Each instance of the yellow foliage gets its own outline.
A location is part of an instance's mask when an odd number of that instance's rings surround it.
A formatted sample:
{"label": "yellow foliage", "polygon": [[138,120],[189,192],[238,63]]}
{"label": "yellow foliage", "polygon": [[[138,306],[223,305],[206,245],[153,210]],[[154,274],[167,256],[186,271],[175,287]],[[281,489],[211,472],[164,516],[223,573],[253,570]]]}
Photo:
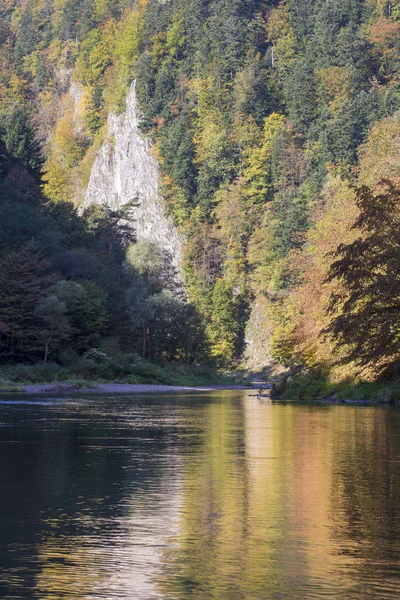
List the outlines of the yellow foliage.
{"label": "yellow foliage", "polygon": [[279,279],[281,271],[281,262],[272,259],[274,251],[275,238],[274,237],[274,222],[271,213],[271,208],[268,204],[263,207],[263,212],[262,217],[258,225],[253,231],[248,244],[247,257],[251,270],[251,286],[254,294],[257,295],[276,290],[276,283]]}
{"label": "yellow foliage", "polygon": [[76,56],[77,52],[77,43],[70,40],[66,41],[62,41],[58,39],[53,39],[46,51],[46,55],[48,59],[51,63],[56,64],[59,71],[69,70],[69,63],[73,61]]}
{"label": "yellow foliage", "polygon": [[289,324],[276,334],[276,344],[287,342],[289,332],[292,343],[292,352],[309,366],[330,365],[337,356],[334,352],[331,344],[321,336],[321,332],[328,323],[327,306],[330,295],[337,283],[325,283],[333,257],[329,254],[337,250],[338,240],[342,243],[348,243],[354,240],[357,235],[352,226],[358,214],[354,192],[350,186],[338,176],[330,175],[321,193],[321,203],[324,207],[315,217],[315,226],[309,231],[306,245],[303,252],[296,252],[291,259],[294,268],[300,272],[300,285],[293,289],[282,307]]}
{"label": "yellow foliage", "polygon": [[228,105],[230,100],[230,88],[226,83],[222,83],[216,73],[217,69],[216,64],[211,64],[207,66],[209,72],[207,76],[202,78],[195,78],[188,81],[187,85],[190,99],[193,103],[198,116],[197,123],[198,129],[201,130],[205,123],[211,120],[218,122],[221,120],[221,116],[224,112]]}
{"label": "yellow foliage", "polygon": [[198,136],[194,137],[194,141],[196,149],[196,163],[200,165],[205,163],[213,157],[218,157],[223,151],[227,142],[227,134],[222,125],[213,120],[209,120],[204,125]]}
{"label": "yellow foliage", "polygon": [[184,19],[177,14],[173,18],[172,24],[166,35],[166,43],[169,53],[172,57],[176,57],[179,50],[184,44],[185,38]]}
{"label": "yellow foliage", "polygon": [[228,246],[232,244],[239,244],[239,246],[243,246],[251,232],[252,227],[252,223],[247,210],[245,189],[246,181],[242,179],[238,179],[233,183],[222,188],[215,194],[214,199],[216,207],[212,213],[220,229],[220,237],[224,244]]}
{"label": "yellow foliage", "polygon": [[114,0],[94,0],[94,4],[95,14],[97,18],[102,19],[103,19],[109,15],[110,11],[110,9],[112,9],[115,4]]}
{"label": "yellow foliage", "polygon": [[54,30],[58,30],[64,13],[66,4],[67,4],[67,0],[53,0],[52,25],[54,29]]}
{"label": "yellow foliage", "polygon": [[14,73],[13,73],[10,78],[8,82],[8,87],[10,92],[10,96],[16,100],[21,100],[21,98],[28,97],[29,89],[29,82],[25,79],[21,77]]}
{"label": "yellow foliage", "polygon": [[295,46],[296,42],[287,5],[283,2],[271,11],[268,19],[267,28],[267,40],[273,43],[274,58],[273,60],[274,66],[283,69],[287,68],[295,58]]}
{"label": "yellow foliage", "polygon": [[159,32],[153,36],[152,41],[153,41],[151,50],[152,62],[154,68],[156,68],[159,62],[163,60],[168,53],[166,41],[166,37],[165,32]]}
{"label": "yellow foliage", "polygon": [[134,9],[127,12],[117,28],[116,37],[116,61],[119,71],[120,78],[126,83],[129,83],[133,66],[138,57],[139,47],[144,31],[144,22],[147,0],[138,0]]}
{"label": "yellow foliage", "polygon": [[247,160],[247,164],[244,165],[243,172],[244,177],[248,180],[248,184],[247,195],[257,201],[264,201],[267,194],[270,188],[270,161],[274,138],[285,127],[285,118],[281,115],[276,113],[272,113],[264,120],[264,125],[261,143],[255,146],[249,155]]}
{"label": "yellow foliage", "polygon": [[359,169],[359,182],[374,189],[382,178],[391,179],[395,181],[400,181],[400,111],[375,124],[372,129],[366,141],[361,147],[359,151],[360,162]]}
{"label": "yellow foliage", "polygon": [[88,184],[92,166],[98,152],[99,151],[107,133],[107,126],[108,125],[104,124],[95,137],[91,145],[83,157],[76,170],[76,174],[78,179],[78,185],[85,190]]}
{"label": "yellow foliage", "polygon": [[[291,355],[292,360],[298,357],[303,362],[310,366],[324,365],[329,367],[331,380],[337,381],[356,376],[359,370],[353,363],[343,366],[333,365],[340,357],[341,351],[333,348],[332,343],[321,335],[321,331],[326,328],[332,316],[328,314],[327,308],[333,291],[339,292],[342,284],[337,279],[328,283],[326,279],[339,243],[347,244],[362,236],[361,232],[352,228],[359,213],[353,188],[338,174],[332,172],[328,177],[321,193],[320,204],[321,208],[314,216],[314,225],[308,233],[307,241],[302,252],[296,252],[290,259],[294,268],[300,275],[300,284],[291,290],[282,307],[284,317],[274,334],[274,347],[277,352]],[[382,178],[400,182],[400,115],[396,114],[375,124],[366,141],[359,150],[360,161],[356,185],[366,185],[373,189],[379,189]],[[363,377],[371,377],[372,373],[364,372]],[[343,355],[347,354],[344,347]]]}
{"label": "yellow foliage", "polygon": [[172,179],[168,176],[164,175],[162,179],[162,193],[163,197],[171,208],[171,214],[173,215],[175,223],[178,227],[184,228],[188,222],[190,214],[189,207],[185,195],[179,187],[174,185]]}
{"label": "yellow foliage", "polygon": [[223,263],[225,278],[236,290],[237,295],[245,294],[248,288],[247,277],[247,267],[246,250],[253,223],[246,204],[245,181],[240,179],[231,184],[226,186],[218,191],[214,198],[216,205],[213,213],[216,223],[215,235],[221,242],[224,254]]}
{"label": "yellow foliage", "polygon": [[50,200],[55,203],[65,201],[70,197],[68,186],[68,177],[66,172],[61,165],[59,161],[53,160],[51,161],[47,161],[46,166],[45,173],[43,178],[44,182],[43,189],[44,195]]}
{"label": "yellow foliage", "polygon": [[247,167],[254,151],[254,148],[259,146],[261,142],[262,133],[254,120],[252,116],[238,113],[235,117],[231,136],[238,148],[241,156],[242,166],[242,170]]}
{"label": "yellow foliage", "polygon": [[122,80],[117,65],[111,65],[105,72],[103,80],[104,83],[103,94],[104,107],[103,112],[105,116],[110,112],[116,112],[117,114],[123,111],[125,107],[127,88],[127,82]]}
{"label": "yellow foliage", "polygon": [[55,143],[58,150],[60,150],[65,166],[69,168],[77,164],[77,163],[82,156],[82,150],[74,131],[73,125],[74,125],[72,114],[67,114],[60,119],[56,127],[55,136]]}
{"label": "yellow foliage", "polygon": [[211,355],[215,358],[223,361],[222,365],[223,364],[229,364],[234,356],[234,349],[233,345],[231,341],[226,339],[219,339],[214,341],[212,338],[215,337],[213,325],[208,328],[206,328],[206,332],[212,344],[211,349]]}

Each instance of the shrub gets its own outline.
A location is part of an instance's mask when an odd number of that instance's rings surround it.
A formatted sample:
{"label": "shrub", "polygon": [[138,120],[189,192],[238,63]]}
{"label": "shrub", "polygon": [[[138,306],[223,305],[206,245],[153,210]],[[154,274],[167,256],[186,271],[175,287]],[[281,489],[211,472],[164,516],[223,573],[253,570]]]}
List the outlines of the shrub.
{"label": "shrub", "polygon": [[78,360],[79,360],[79,355],[76,351],[71,348],[67,348],[62,350],[61,350],[58,354],[57,358],[61,365],[65,367],[69,367],[73,364]]}
{"label": "shrub", "polygon": [[95,362],[96,364],[103,365],[108,365],[110,362],[110,358],[105,352],[100,350],[96,348],[92,348],[90,349],[84,353],[83,358]]}
{"label": "shrub", "polygon": [[134,375],[138,376],[143,379],[151,383],[157,383],[166,384],[171,383],[171,379],[163,368],[163,367],[157,364],[142,360],[133,366]]}
{"label": "shrub", "polygon": [[76,377],[82,379],[104,379],[107,375],[107,365],[101,365],[92,360],[85,358],[81,357],[70,366],[70,370],[74,375]]}
{"label": "shrub", "polygon": [[68,373],[65,368],[55,363],[37,363],[39,364],[31,365],[21,364],[8,368],[6,372],[9,380],[18,383],[51,383],[61,381],[66,378]]}
{"label": "shrub", "polygon": [[123,383],[130,384],[138,384],[142,383],[141,379],[137,376],[133,374],[131,374],[124,378]]}

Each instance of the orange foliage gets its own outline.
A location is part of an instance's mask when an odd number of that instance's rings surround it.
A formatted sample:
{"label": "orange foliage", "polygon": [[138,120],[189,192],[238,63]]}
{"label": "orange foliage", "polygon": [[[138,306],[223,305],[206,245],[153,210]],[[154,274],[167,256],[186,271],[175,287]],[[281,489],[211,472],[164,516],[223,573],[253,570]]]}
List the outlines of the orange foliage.
{"label": "orange foliage", "polygon": [[385,17],[380,17],[371,25],[370,36],[370,40],[374,45],[377,53],[381,60],[381,73],[388,79],[398,79],[398,64],[400,57],[398,45],[398,41],[400,36],[400,23],[391,20]]}
{"label": "orange foliage", "polygon": [[339,239],[341,243],[348,243],[356,237],[356,233],[351,228],[358,214],[353,190],[337,176],[330,176],[322,191],[321,198],[325,208],[319,215],[315,215],[315,226],[309,233],[305,250],[292,256],[292,261],[301,272],[301,283],[292,294],[288,302],[288,309],[295,316],[294,339],[297,354],[300,354],[307,364],[314,366],[321,363],[328,363],[331,359],[331,346],[320,337],[320,332],[326,325],[326,312],[327,302],[332,290],[333,284],[324,283],[328,273],[331,261],[329,253],[336,251]]}
{"label": "orange foliage", "polygon": [[370,40],[380,51],[385,52],[389,50],[391,45],[397,44],[400,36],[400,23],[391,20],[385,17],[379,17],[371,26]]}
{"label": "orange foliage", "polygon": [[[275,334],[281,347],[285,344],[291,348],[292,360],[297,357],[310,366],[322,365],[331,366],[338,357],[331,343],[319,334],[328,325],[327,307],[332,290],[338,291],[340,284],[337,280],[326,284],[326,280],[333,258],[330,254],[337,250],[338,244],[347,244],[363,234],[352,227],[360,211],[356,206],[354,189],[337,174],[331,172],[321,193],[321,208],[314,215],[314,225],[309,232],[304,249],[295,253],[290,257],[289,268],[299,273],[300,284],[293,288],[283,306],[286,323]],[[396,114],[375,124],[367,140],[359,150],[360,161],[356,186],[367,185],[373,190],[380,190],[380,181],[384,178],[400,182],[400,114]],[[344,368],[331,369],[331,378],[340,378],[357,374],[356,369],[351,365]]]}

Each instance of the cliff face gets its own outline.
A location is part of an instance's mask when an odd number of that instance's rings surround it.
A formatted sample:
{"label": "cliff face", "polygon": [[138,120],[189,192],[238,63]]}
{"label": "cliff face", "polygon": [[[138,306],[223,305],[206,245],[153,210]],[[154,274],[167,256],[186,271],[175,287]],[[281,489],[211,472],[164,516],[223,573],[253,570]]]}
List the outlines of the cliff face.
{"label": "cliff face", "polygon": [[273,364],[273,361],[270,355],[270,342],[273,330],[272,326],[265,317],[259,300],[253,304],[248,322],[246,327],[245,336],[245,342],[244,363],[248,369],[257,371]]}
{"label": "cliff face", "polygon": [[152,154],[150,142],[141,135],[139,128],[139,117],[136,98],[136,84],[134,81],[128,94],[125,113],[121,115],[110,114],[108,120],[108,134],[94,162],[84,200],[84,208],[94,203],[106,205],[112,209],[119,209],[133,199],[139,204],[134,211],[135,224],[138,239],[144,239],[156,243],[171,254],[174,266],[179,267],[181,256],[182,241],[171,219],[168,215],[160,193],[160,176],[158,162]]}
{"label": "cliff face", "polygon": [[[85,193],[83,208],[95,203],[105,205],[114,210],[118,210],[130,201],[135,200],[139,206],[133,210],[138,239],[145,239],[155,243],[170,254],[179,274],[182,249],[182,240],[167,211],[160,193],[160,169],[157,161],[151,152],[151,142],[140,133],[136,94],[136,84],[134,81],[128,94],[125,113],[120,115],[109,114],[107,136],[98,153],[92,168],[89,183]],[[269,351],[269,332],[265,332],[259,307],[255,304],[246,332],[246,345],[245,360],[249,368],[257,369],[261,368],[270,362]],[[181,286],[183,280],[178,276]]]}

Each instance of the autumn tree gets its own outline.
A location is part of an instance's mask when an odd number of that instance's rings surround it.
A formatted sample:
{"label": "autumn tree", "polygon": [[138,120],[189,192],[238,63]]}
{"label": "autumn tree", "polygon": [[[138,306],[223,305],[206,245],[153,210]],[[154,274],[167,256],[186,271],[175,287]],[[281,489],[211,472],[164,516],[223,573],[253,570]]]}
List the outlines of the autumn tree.
{"label": "autumn tree", "polygon": [[357,203],[361,213],[353,226],[360,234],[351,244],[340,244],[334,255],[335,260],[331,266],[327,279],[328,283],[338,279],[342,284],[338,290],[333,292],[330,299],[329,310],[331,320],[324,333],[333,338],[337,346],[345,345],[346,351],[345,361],[353,361],[362,367],[370,367],[376,374],[400,362],[400,279],[399,275],[400,255],[400,188],[390,181],[382,180],[380,192],[374,193],[366,185],[357,190]]}

